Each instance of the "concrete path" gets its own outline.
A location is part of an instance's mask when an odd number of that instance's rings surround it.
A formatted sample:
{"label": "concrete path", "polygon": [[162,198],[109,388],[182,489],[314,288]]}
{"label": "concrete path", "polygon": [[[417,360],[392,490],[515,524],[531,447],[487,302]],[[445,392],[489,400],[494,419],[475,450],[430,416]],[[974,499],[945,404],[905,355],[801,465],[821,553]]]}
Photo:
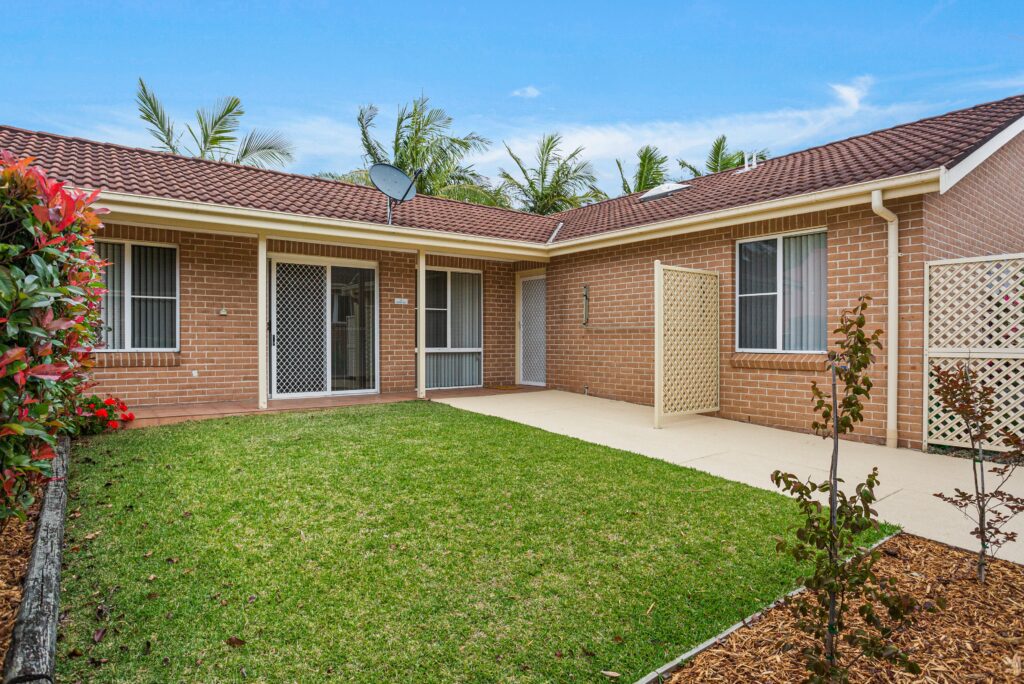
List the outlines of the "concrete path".
{"label": "concrete path", "polygon": [[[643,454],[765,489],[775,490],[769,478],[771,472],[779,468],[818,480],[827,478],[831,445],[819,437],[704,416],[690,416],[667,421],[661,430],[652,429],[652,408],[558,391],[438,399],[443,403],[465,410],[496,416],[592,442]],[[879,502],[876,508],[883,519],[900,525],[908,532],[974,550],[976,542],[969,532],[973,525],[951,506],[932,496],[937,491],[952,493],[955,486],[970,490],[972,486],[971,465],[967,460],[913,451],[844,441],[840,457],[840,477],[851,487],[877,465],[880,472]],[[1020,516],[1012,527],[1022,540],[1004,547],[999,557],[1024,563],[1024,516]],[[1010,490],[1024,497],[1024,472],[1019,472]]]}

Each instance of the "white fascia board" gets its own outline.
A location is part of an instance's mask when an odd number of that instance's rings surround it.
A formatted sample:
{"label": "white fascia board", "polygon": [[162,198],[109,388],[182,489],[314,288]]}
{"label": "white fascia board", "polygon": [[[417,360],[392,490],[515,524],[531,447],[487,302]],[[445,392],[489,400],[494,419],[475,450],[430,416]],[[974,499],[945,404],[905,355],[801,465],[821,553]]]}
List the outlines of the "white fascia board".
{"label": "white fascia board", "polygon": [[952,168],[940,167],[940,194],[944,194],[985,161],[1024,130],[1024,115],[998,133]]}
{"label": "white fascia board", "polygon": [[361,245],[371,245],[380,249],[416,247],[443,251],[463,256],[471,254],[528,260],[547,261],[545,244],[466,235],[418,228],[342,220],[199,202],[154,197],[107,191],[100,194],[96,205],[110,210],[113,221],[141,221],[181,230],[196,229],[238,234],[263,232],[269,237],[318,239],[326,241],[348,240]]}

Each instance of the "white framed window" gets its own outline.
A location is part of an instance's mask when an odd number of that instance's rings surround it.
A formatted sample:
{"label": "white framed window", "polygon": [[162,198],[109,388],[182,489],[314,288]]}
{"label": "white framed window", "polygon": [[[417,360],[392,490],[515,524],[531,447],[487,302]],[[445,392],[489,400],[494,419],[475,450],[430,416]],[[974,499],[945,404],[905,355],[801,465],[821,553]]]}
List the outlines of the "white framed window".
{"label": "white framed window", "polygon": [[141,242],[119,241],[96,241],[96,251],[108,264],[104,276],[104,284],[107,290],[101,301],[101,317],[103,325],[100,336],[101,347],[96,351],[177,351],[179,347],[179,279],[178,251],[176,246]]}
{"label": "white framed window", "polygon": [[827,239],[825,229],[736,241],[736,350],[745,352],[798,353],[825,352],[827,343]]}
{"label": "white framed window", "polygon": [[426,285],[425,297],[426,318],[427,388],[477,387],[483,385],[482,368],[483,344],[483,299],[482,272],[473,270],[432,268],[425,273]]}

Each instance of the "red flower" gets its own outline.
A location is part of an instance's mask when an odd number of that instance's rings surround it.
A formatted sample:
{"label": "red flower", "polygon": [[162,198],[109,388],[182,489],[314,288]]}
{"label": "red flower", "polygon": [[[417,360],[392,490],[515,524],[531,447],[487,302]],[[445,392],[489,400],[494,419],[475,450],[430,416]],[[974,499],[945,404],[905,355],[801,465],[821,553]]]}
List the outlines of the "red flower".
{"label": "red flower", "polygon": [[133,421],[136,418],[132,412],[123,412],[120,417],[122,421],[129,422]]}
{"label": "red flower", "polygon": [[97,418],[106,419],[109,417],[107,410],[102,408],[95,411],[95,415]]}
{"label": "red flower", "polygon": [[109,397],[103,402],[106,406],[111,407],[109,406],[114,406],[117,402],[113,397]]}
{"label": "red flower", "polygon": [[112,430],[117,430],[120,426],[118,422],[113,420],[111,420],[107,422],[107,427]]}

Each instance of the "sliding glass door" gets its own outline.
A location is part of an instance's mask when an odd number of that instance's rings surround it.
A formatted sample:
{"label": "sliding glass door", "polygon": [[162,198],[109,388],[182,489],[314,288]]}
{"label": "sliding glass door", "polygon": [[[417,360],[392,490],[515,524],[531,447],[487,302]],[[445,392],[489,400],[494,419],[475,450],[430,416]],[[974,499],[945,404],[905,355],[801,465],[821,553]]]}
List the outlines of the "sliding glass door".
{"label": "sliding glass door", "polygon": [[329,395],[356,392],[372,392],[377,390],[377,288],[376,269],[370,265],[341,263],[308,263],[275,259],[272,263],[271,362],[272,395],[276,397]]}
{"label": "sliding glass door", "polygon": [[374,269],[342,266],[331,266],[331,326],[330,333],[331,355],[331,391],[337,392],[375,389],[375,365],[376,273]]}

